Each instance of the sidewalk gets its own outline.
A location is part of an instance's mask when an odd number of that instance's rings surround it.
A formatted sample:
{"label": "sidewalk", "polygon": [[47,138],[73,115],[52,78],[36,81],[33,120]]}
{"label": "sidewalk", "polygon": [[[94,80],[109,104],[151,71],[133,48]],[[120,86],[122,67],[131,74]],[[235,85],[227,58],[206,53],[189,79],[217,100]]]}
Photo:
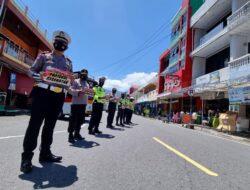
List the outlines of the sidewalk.
{"label": "sidewalk", "polygon": [[[206,133],[216,136],[226,138],[226,139],[238,141],[242,143],[246,143],[250,144],[250,133],[245,133],[231,132],[226,132],[220,131],[216,129],[205,126],[194,124],[194,129],[192,130],[195,130]],[[170,124],[176,125],[180,127],[185,127],[185,125],[181,124],[172,123]]]}
{"label": "sidewalk", "polygon": [[229,138],[236,140],[245,142],[250,143],[250,133],[234,132],[230,132],[232,133],[220,131],[216,129],[205,126],[197,125],[195,125],[195,130],[197,130],[205,132],[210,134],[224,137]]}
{"label": "sidewalk", "polygon": [[22,115],[26,115],[30,113],[30,110],[26,109],[16,108],[11,107],[7,107],[6,110],[5,114],[3,115],[7,116],[11,116]]}
{"label": "sidewalk", "polygon": [[[199,132],[204,132],[209,134],[222,137],[233,140],[239,141],[245,143],[249,143],[250,145],[250,132],[246,133],[240,132],[225,132],[206,126],[194,124],[194,130],[201,131]],[[185,127],[185,124],[181,124],[171,123],[171,122],[167,124],[171,124],[176,125],[180,127]],[[163,120],[159,120],[161,121],[165,123],[165,121]],[[158,120],[159,119],[153,118],[150,119],[154,119]]]}

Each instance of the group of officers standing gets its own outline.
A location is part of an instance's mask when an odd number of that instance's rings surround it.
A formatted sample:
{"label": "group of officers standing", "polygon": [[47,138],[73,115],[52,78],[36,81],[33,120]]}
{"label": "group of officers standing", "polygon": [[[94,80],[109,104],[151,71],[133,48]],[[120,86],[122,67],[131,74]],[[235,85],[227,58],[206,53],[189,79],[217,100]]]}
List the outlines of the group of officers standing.
{"label": "group of officers standing", "polygon": [[59,162],[62,160],[62,156],[57,156],[51,153],[51,147],[53,140],[53,133],[58,116],[62,109],[66,92],[68,91],[72,96],[71,114],[68,129],[68,141],[74,144],[76,140],[81,140],[85,139],[80,135],[81,126],[84,122],[86,106],[88,102],[88,97],[91,93],[93,97],[92,113],[88,129],[90,135],[94,135],[103,133],[99,129],[99,125],[101,120],[105,101],[109,101],[107,123],[107,128],[114,129],[113,122],[116,110],[118,107],[118,111],[116,119],[116,125],[122,127],[132,124],[131,120],[134,108],[133,103],[134,99],[124,93],[119,97],[115,88],[112,89],[112,93],[106,96],[103,86],[105,82],[105,77],[101,77],[96,85],[91,90],[88,81],[88,69],[82,69],[78,78],[72,80],[70,86],[68,87],[47,83],[42,77],[41,73],[53,68],[63,72],[73,73],[72,62],[64,54],[68,47],[71,41],[71,39],[69,35],[63,31],[56,31],[53,35],[53,46],[54,48],[52,52],[45,52],[39,55],[30,69],[28,75],[36,81],[31,94],[32,100],[31,116],[25,135],[23,143],[23,149],[20,170],[25,173],[28,173],[32,171],[32,159],[34,154],[33,152],[37,146],[37,141],[42,123],[43,124],[40,149],[39,162]]}

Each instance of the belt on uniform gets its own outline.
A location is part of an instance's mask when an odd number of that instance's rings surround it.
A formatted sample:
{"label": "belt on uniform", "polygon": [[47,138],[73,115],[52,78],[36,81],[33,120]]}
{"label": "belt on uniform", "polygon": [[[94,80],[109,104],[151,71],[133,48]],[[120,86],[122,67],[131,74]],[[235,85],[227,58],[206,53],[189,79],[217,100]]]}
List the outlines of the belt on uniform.
{"label": "belt on uniform", "polygon": [[58,93],[66,93],[66,90],[64,88],[58,87],[51,85],[50,85],[43,83],[37,83],[35,86],[40,88],[47,89],[53,92]]}

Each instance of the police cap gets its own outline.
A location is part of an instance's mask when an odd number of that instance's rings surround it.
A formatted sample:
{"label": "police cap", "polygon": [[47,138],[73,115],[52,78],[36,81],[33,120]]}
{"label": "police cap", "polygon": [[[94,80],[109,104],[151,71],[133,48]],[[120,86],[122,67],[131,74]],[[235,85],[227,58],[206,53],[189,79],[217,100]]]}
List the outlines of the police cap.
{"label": "police cap", "polygon": [[53,34],[53,42],[56,40],[62,40],[69,44],[71,43],[71,38],[66,32],[62,31],[55,31]]}

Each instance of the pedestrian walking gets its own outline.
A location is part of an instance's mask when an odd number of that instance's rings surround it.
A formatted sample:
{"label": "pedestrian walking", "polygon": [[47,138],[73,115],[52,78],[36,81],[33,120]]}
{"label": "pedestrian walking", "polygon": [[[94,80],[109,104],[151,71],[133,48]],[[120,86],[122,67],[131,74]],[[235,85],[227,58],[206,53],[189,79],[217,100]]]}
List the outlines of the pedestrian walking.
{"label": "pedestrian walking", "polygon": [[[118,113],[116,119],[116,126],[123,126],[124,128],[123,119],[124,115],[125,103],[125,95],[123,92],[121,95],[121,98],[118,102]],[[120,121],[120,125],[119,123]]]}
{"label": "pedestrian walking", "polygon": [[[72,64],[70,60],[66,56],[65,58],[64,52],[66,51],[71,40],[70,36],[66,33],[62,31],[56,31],[53,35],[53,44],[54,50],[51,52],[46,52],[39,55],[32,66],[29,71],[29,76],[35,79],[35,84],[32,91],[32,104],[31,115],[30,119],[25,135],[23,143],[23,150],[22,157],[21,166],[20,170],[25,173],[32,172],[32,162],[33,152],[37,145],[37,141],[40,129],[43,122],[44,124],[42,131],[39,161],[52,162],[60,162],[63,158],[60,156],[55,156],[51,151],[51,147],[53,139],[53,133],[59,113],[61,112],[64,101],[66,89],[68,87],[55,84],[53,85],[48,82],[48,78],[43,78],[43,73],[48,71],[52,72],[52,78],[55,71],[57,68],[57,72],[61,71],[68,72],[72,75]],[[60,81],[57,77],[57,82]],[[54,77],[59,75],[55,74]]]}
{"label": "pedestrian walking", "polygon": [[105,92],[103,86],[105,82],[105,77],[101,77],[99,80],[99,81],[98,85],[93,88],[94,92],[94,96],[93,107],[92,113],[89,126],[88,128],[90,136],[91,135],[100,134],[103,132],[99,131],[99,126],[102,116],[103,109],[105,101],[107,98],[107,96],[105,96]]}
{"label": "pedestrian walking", "polygon": [[86,106],[88,102],[88,97],[90,94],[92,90],[89,88],[89,84],[87,83],[88,75],[88,70],[84,69],[80,71],[80,77],[74,80],[74,81],[69,89],[69,92],[72,96],[72,101],[70,119],[68,129],[69,136],[68,137],[68,142],[73,143],[75,143],[75,140],[83,140],[84,138],[80,135],[81,126],[84,122],[85,120],[85,116]]}
{"label": "pedestrian walking", "polygon": [[113,88],[112,91],[109,101],[108,110],[107,124],[107,128],[112,128],[110,129],[114,128],[113,124],[112,126],[114,118],[115,114],[115,113],[117,106],[118,97],[116,95],[117,89],[115,88]]}

